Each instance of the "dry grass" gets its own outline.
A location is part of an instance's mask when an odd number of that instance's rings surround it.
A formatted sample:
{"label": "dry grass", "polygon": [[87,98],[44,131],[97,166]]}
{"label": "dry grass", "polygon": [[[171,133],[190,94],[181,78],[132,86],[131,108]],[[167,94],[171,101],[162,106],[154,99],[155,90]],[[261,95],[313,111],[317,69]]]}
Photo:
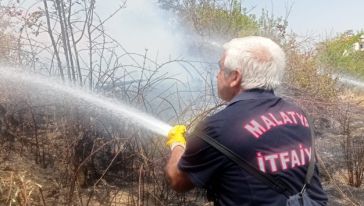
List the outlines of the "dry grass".
{"label": "dry grass", "polygon": [[27,171],[20,172],[16,172],[10,171],[6,172],[2,171],[0,174],[0,194],[4,194],[0,198],[0,203],[6,205],[18,205],[23,206],[30,205],[36,202],[45,204],[42,189],[42,185],[35,182],[27,176]]}

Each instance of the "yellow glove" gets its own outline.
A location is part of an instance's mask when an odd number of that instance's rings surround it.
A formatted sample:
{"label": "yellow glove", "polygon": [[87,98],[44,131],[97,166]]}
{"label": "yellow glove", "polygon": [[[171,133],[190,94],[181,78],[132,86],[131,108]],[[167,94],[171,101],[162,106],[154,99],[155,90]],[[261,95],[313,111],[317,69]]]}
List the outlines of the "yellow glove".
{"label": "yellow glove", "polygon": [[166,146],[167,146],[172,150],[177,146],[182,146],[184,149],[186,145],[185,133],[186,131],[186,126],[182,125],[177,125],[171,128],[168,134],[168,138],[166,142]]}

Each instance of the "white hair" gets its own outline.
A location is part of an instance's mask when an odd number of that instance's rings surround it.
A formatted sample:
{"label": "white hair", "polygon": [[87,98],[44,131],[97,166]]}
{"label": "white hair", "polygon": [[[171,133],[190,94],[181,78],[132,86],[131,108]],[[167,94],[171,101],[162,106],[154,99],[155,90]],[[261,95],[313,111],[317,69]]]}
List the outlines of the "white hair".
{"label": "white hair", "polygon": [[224,43],[225,55],[224,68],[229,72],[235,70],[240,70],[242,77],[241,88],[246,89],[261,88],[270,90],[275,88],[280,84],[286,65],[285,54],[280,46],[268,38],[256,36],[248,36],[250,37],[236,38],[225,44]]}

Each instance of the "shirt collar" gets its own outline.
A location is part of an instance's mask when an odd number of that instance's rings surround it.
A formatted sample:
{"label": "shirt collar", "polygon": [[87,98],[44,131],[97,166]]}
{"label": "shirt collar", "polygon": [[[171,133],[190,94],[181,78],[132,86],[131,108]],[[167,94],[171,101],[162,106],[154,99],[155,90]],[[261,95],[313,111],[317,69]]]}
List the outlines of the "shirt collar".
{"label": "shirt collar", "polygon": [[273,90],[255,89],[249,89],[251,90],[246,90],[242,92],[238,95],[233,98],[227,105],[230,105],[235,103],[236,102],[244,100],[257,99],[263,99],[274,98],[276,97]]}

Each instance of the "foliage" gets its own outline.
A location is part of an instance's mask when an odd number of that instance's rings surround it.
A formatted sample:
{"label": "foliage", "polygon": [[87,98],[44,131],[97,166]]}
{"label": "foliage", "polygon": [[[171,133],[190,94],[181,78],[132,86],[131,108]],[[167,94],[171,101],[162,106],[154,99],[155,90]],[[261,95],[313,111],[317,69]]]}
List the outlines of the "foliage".
{"label": "foliage", "polygon": [[292,87],[297,88],[310,94],[318,98],[322,98],[326,101],[334,100],[338,95],[338,91],[336,85],[336,80],[332,79],[332,75],[329,71],[325,73],[319,73],[317,69],[317,64],[315,60],[315,56],[313,52],[307,51],[303,52],[299,45],[301,44],[294,39],[290,39],[287,43],[286,53],[287,55],[287,74],[286,83]]}
{"label": "foliage", "polygon": [[216,1],[210,0],[198,1],[184,0],[180,1],[176,0],[160,0],[162,7],[176,11],[185,22],[191,24],[195,31],[202,36],[222,38],[229,39],[233,37],[250,35],[255,34],[259,27],[255,16],[248,15],[246,11],[242,6],[241,3],[235,0],[226,1]]}
{"label": "foliage", "polygon": [[285,17],[275,17],[274,15],[263,9],[261,14],[259,17],[248,13],[246,8],[244,8],[241,1],[233,0],[196,0],[158,0],[163,8],[172,10],[178,13],[182,20],[184,25],[189,24],[191,25],[195,32],[204,37],[226,40],[230,40],[232,38],[254,35],[266,36],[281,44],[285,43],[286,31],[288,24],[287,18],[289,14],[288,10]]}
{"label": "foliage", "polygon": [[353,47],[354,43],[359,43],[360,37],[363,33],[362,32],[355,35],[349,35],[345,33],[340,35],[335,38],[320,43],[317,48],[317,59],[320,65],[324,68],[332,68],[342,72],[352,74],[358,76],[364,77],[364,51],[355,51]]}

